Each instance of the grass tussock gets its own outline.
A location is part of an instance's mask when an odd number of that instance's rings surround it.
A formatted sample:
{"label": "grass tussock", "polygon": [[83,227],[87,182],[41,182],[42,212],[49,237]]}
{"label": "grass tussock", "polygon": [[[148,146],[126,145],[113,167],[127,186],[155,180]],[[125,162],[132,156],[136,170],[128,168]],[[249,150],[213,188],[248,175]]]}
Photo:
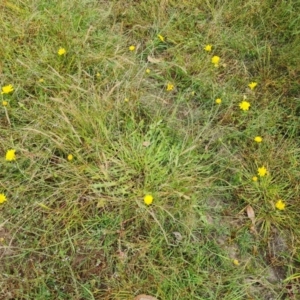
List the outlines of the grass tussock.
{"label": "grass tussock", "polygon": [[[295,1],[180,1],[44,1],[5,1],[1,4],[0,77],[1,94],[0,125],[0,262],[0,299],[132,299],[139,294],[150,294],[160,299],[296,299],[299,295],[300,232],[299,227],[299,157],[299,72],[299,3]],[[151,195],[154,202],[144,203],[144,195]]]}

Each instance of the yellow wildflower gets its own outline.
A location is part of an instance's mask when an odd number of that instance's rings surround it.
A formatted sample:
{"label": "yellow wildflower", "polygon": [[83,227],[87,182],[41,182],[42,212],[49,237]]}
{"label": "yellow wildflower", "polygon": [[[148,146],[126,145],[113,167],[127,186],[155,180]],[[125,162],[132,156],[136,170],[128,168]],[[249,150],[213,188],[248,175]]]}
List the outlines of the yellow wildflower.
{"label": "yellow wildflower", "polygon": [[136,50],[135,49],[135,47],[136,46],[133,45],[129,46],[129,50],[132,51]]}
{"label": "yellow wildflower", "polygon": [[211,62],[215,65],[213,66],[218,67],[219,66],[220,58],[219,56],[213,56],[211,60]]}
{"label": "yellow wildflower", "polygon": [[13,89],[14,91],[13,85],[9,84],[11,85],[7,85],[2,87],[2,91],[1,94],[8,94],[12,92],[13,92]]}
{"label": "yellow wildflower", "polygon": [[97,71],[96,75],[98,78],[102,75],[98,72]]}
{"label": "yellow wildflower", "polygon": [[8,151],[7,149],[6,155],[5,157],[6,161],[12,161],[16,160],[16,156],[15,154],[16,150],[10,149]]}
{"label": "yellow wildflower", "polygon": [[73,159],[74,158],[72,154],[69,154],[67,157],[68,162],[69,161],[72,161]]}
{"label": "yellow wildflower", "polygon": [[127,98],[124,99],[125,102],[129,102],[129,99]]}
{"label": "yellow wildflower", "polygon": [[248,84],[248,85],[251,90],[255,90],[254,89],[257,85],[257,83],[256,82],[252,82]]}
{"label": "yellow wildflower", "polygon": [[222,101],[221,98],[218,98],[215,100],[216,104],[221,104]]}
{"label": "yellow wildflower", "polygon": [[239,261],[236,259],[234,259],[233,262],[233,264],[237,266],[240,265]]}
{"label": "yellow wildflower", "polygon": [[212,45],[209,44],[205,46],[204,49],[205,51],[210,52],[212,51]]}
{"label": "yellow wildflower", "polygon": [[263,166],[259,168],[258,169],[258,175],[261,177],[265,176],[266,174],[267,176],[268,170]]}
{"label": "yellow wildflower", "polygon": [[144,196],[144,202],[147,206],[148,205],[152,204],[153,200],[153,196],[148,194]]}
{"label": "yellow wildflower", "polygon": [[258,177],[257,176],[253,176],[252,179],[254,182],[258,181]]}
{"label": "yellow wildflower", "polygon": [[4,100],[3,102],[2,100],[2,105],[5,106],[9,105],[8,104],[8,102]]}
{"label": "yellow wildflower", "polygon": [[66,49],[61,47],[61,49],[60,47],[57,53],[59,53],[57,54],[61,56],[66,54]]}
{"label": "yellow wildflower", "polygon": [[250,103],[246,101],[242,101],[239,105],[240,109],[244,111],[248,111],[250,106]]}
{"label": "yellow wildflower", "polygon": [[257,135],[254,139],[255,142],[260,143],[261,143],[263,139],[261,138],[263,137],[258,136]]}
{"label": "yellow wildflower", "polygon": [[150,69],[146,69],[145,73],[146,72],[148,74],[150,74],[151,70]]}
{"label": "yellow wildflower", "polygon": [[285,201],[282,201],[281,199],[277,201],[275,205],[275,207],[279,210],[284,210],[285,209],[285,205],[287,205],[283,202]]}
{"label": "yellow wildflower", "polygon": [[41,77],[38,81],[38,82],[43,83],[44,81],[43,77],[42,79]]}
{"label": "yellow wildflower", "polygon": [[0,204],[1,204],[7,201],[7,200],[6,196],[2,193],[0,195]]}
{"label": "yellow wildflower", "polygon": [[165,40],[163,36],[159,34],[156,36],[161,40],[159,41],[164,42]]}
{"label": "yellow wildflower", "polygon": [[172,83],[168,83],[166,89],[168,91],[172,91],[174,89],[174,85]]}

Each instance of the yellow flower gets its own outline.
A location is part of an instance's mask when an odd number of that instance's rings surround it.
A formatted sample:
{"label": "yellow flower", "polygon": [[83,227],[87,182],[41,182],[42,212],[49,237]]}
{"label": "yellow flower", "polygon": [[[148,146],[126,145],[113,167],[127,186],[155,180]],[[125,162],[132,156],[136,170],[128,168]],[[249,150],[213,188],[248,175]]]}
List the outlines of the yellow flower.
{"label": "yellow flower", "polygon": [[69,154],[67,157],[68,162],[69,161],[72,161],[73,159],[74,158],[72,154]]}
{"label": "yellow flower", "polygon": [[242,109],[244,111],[248,111],[250,106],[250,103],[246,101],[242,101],[239,105],[240,109]]}
{"label": "yellow flower", "polygon": [[8,104],[8,102],[4,100],[3,102],[2,100],[2,105],[5,106],[9,105]]}
{"label": "yellow flower", "polygon": [[129,46],[129,50],[132,51],[136,50],[135,49],[135,47],[136,46],[133,45]]}
{"label": "yellow flower", "polygon": [[234,259],[233,262],[233,264],[237,266],[240,265],[239,261],[236,259]]}
{"label": "yellow flower", "polygon": [[251,90],[255,90],[254,89],[257,85],[257,83],[256,82],[252,82],[248,84],[248,85]]}
{"label": "yellow flower", "polygon": [[16,156],[15,154],[16,150],[10,149],[8,151],[7,149],[6,155],[5,157],[6,161],[12,161],[16,160]]}
{"label": "yellow flower", "polygon": [[210,52],[212,51],[212,45],[209,44],[205,46],[204,49],[205,51]]}
{"label": "yellow flower", "polygon": [[148,74],[150,74],[151,70],[150,69],[146,69],[145,73],[146,72]]}
{"label": "yellow flower", "polygon": [[1,204],[7,201],[7,200],[6,196],[2,193],[0,195],[0,204]]}
{"label": "yellow flower", "polygon": [[257,135],[254,139],[255,142],[260,143],[261,143],[263,139],[261,138],[263,137],[258,136]]}
{"label": "yellow flower", "polygon": [[258,174],[261,178],[262,177],[268,174],[268,170],[263,166],[259,168],[258,169]]}
{"label": "yellow flower", "polygon": [[41,77],[38,81],[38,82],[43,83],[44,81],[43,77],[42,79]]}
{"label": "yellow flower", "polygon": [[159,41],[164,42],[165,40],[163,36],[159,34],[156,36],[161,40]]}
{"label": "yellow flower", "polygon": [[284,210],[285,209],[285,205],[287,205],[283,202],[285,201],[282,201],[281,199],[277,201],[275,205],[275,207],[279,210]]}
{"label": "yellow flower", "polygon": [[61,47],[61,49],[60,47],[57,53],[59,53],[57,54],[61,56],[66,54],[66,49]]}
{"label": "yellow flower", "polygon": [[258,177],[257,176],[253,176],[252,179],[254,182],[258,181]]}
{"label": "yellow flower", "polygon": [[148,205],[152,204],[153,200],[153,196],[148,194],[149,195],[145,195],[144,198],[144,202],[147,206]]}
{"label": "yellow flower", "polygon": [[124,99],[125,102],[129,102],[129,99],[127,98]]}
{"label": "yellow flower", "polygon": [[13,92],[13,89],[14,91],[13,85],[9,84],[11,85],[7,85],[2,87],[2,91],[1,94],[8,94],[12,92]]}
{"label": "yellow flower", "polygon": [[96,75],[98,78],[102,75],[98,72],[97,71]]}
{"label": "yellow flower", "polygon": [[166,89],[168,91],[172,91],[174,89],[174,85],[172,83],[168,83]]}
{"label": "yellow flower", "polygon": [[222,101],[221,98],[218,98],[215,100],[216,104],[221,104]]}
{"label": "yellow flower", "polygon": [[213,56],[211,60],[211,61],[214,65],[216,67],[220,66],[219,65],[220,57],[218,56]]}

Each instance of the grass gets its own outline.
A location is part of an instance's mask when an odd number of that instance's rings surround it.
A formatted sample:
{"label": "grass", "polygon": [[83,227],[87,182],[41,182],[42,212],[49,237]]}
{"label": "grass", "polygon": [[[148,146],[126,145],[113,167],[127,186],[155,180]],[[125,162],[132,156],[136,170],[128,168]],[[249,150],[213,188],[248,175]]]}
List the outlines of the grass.
{"label": "grass", "polygon": [[[299,115],[300,108],[299,91],[299,1],[186,1],[70,1],[5,1],[1,4],[0,87],[13,84],[13,92],[1,95],[0,124],[0,194],[8,199],[0,206],[0,299],[132,299],[139,294],[149,294],[161,299],[299,299],[300,230]],[[5,156],[9,149],[16,150],[16,160],[6,161]],[[249,111],[242,111],[238,106],[244,99],[251,104]],[[147,193],[153,195],[154,201],[148,207],[142,200]],[[219,67],[214,67],[210,59],[215,55],[220,57]],[[257,172],[263,165],[268,171],[267,176],[259,177]],[[275,205],[280,198],[286,205],[284,210],[278,210]],[[61,46],[67,50],[65,56],[56,54]],[[259,83],[253,91],[248,88],[250,81]],[[206,44],[212,44],[212,52],[203,51]],[[255,143],[254,136],[262,136],[263,142]],[[174,89],[167,92],[167,84],[174,84]],[[218,98],[223,99],[219,105],[214,101]]]}

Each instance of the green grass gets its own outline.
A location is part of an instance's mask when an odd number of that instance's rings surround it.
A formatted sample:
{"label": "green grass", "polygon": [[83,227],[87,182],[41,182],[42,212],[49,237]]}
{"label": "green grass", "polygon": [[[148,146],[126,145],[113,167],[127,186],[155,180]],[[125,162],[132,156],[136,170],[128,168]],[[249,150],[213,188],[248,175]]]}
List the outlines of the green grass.
{"label": "green grass", "polygon": [[[139,294],[150,294],[162,300],[191,299],[295,299],[299,298],[300,230],[299,112],[300,106],[298,78],[300,74],[299,1],[180,1],[87,1],[4,1],[1,5],[0,88],[12,83],[14,91],[1,97],[0,120],[0,191],[7,199],[0,208],[0,299],[36,299],[132,299]],[[254,183],[252,178],[263,165],[269,173]],[[8,149],[16,149],[16,161],[6,161],[5,156]],[[249,111],[242,111],[238,105],[245,98],[251,105]],[[143,198],[147,193],[153,195],[154,201],[150,206],[144,205]],[[219,67],[215,68],[211,62],[213,54],[221,58]],[[275,204],[281,198],[286,205],[284,210],[276,209]],[[252,80],[259,83],[253,92],[247,87]],[[254,222],[247,215],[247,207],[255,212]],[[59,56],[57,52],[60,47],[66,48],[66,55]],[[211,53],[203,51],[206,44],[213,45]],[[254,136],[263,136],[262,144],[254,142]],[[165,90],[169,82],[175,86],[172,91]],[[222,104],[215,104],[216,98],[222,98]],[[68,162],[69,153],[75,158]],[[131,44],[137,48],[129,52]]]}

